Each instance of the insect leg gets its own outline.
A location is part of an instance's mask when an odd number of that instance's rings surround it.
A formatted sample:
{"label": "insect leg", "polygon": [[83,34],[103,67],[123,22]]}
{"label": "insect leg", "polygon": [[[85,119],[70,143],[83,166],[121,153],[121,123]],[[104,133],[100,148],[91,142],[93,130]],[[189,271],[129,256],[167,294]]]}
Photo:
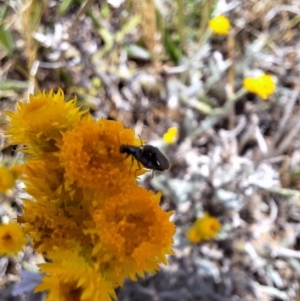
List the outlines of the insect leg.
{"label": "insect leg", "polygon": [[141,144],[140,146],[141,148],[144,144],[143,143],[143,141],[140,135],[138,133],[138,135],[140,139]]}
{"label": "insect leg", "polygon": [[137,159],[138,166],[139,168],[135,170],[135,177],[137,177],[137,174],[136,176],[137,171],[138,171],[142,169],[139,161]]}
{"label": "insect leg", "polygon": [[[130,174],[132,167],[134,163],[134,157],[132,155],[132,163],[130,167],[129,174]],[[128,156],[127,155],[127,157],[128,157]]]}

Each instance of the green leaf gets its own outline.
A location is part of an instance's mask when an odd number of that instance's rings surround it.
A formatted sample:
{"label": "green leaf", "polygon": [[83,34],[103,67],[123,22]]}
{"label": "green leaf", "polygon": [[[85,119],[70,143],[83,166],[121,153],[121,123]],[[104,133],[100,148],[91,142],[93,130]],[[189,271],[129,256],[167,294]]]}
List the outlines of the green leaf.
{"label": "green leaf", "polygon": [[12,52],[14,48],[14,44],[13,37],[11,31],[4,28],[4,26],[0,26],[0,47],[4,48],[5,51],[10,55]]}
{"label": "green leaf", "polygon": [[170,57],[175,64],[178,65],[179,62],[182,55],[181,51],[175,44],[171,39],[168,32],[165,32],[164,37],[164,41],[165,47]]}
{"label": "green leaf", "polygon": [[151,54],[145,49],[137,45],[133,44],[128,44],[130,45],[127,45],[123,48],[127,51],[128,55],[132,58],[135,58],[143,60],[150,60],[151,58]]}
{"label": "green leaf", "polygon": [[58,9],[59,15],[61,16],[65,14],[65,13],[69,8],[73,1],[74,0],[63,0],[60,5]]}
{"label": "green leaf", "polygon": [[25,81],[11,80],[0,80],[0,90],[18,90],[27,89],[29,84]]}
{"label": "green leaf", "polygon": [[5,18],[7,14],[8,10],[8,5],[0,5],[0,22],[4,21]]}
{"label": "green leaf", "polygon": [[104,27],[103,27],[98,30],[98,31],[105,44],[99,55],[101,56],[110,51],[113,47],[114,42],[114,38],[112,34]]}
{"label": "green leaf", "polygon": [[122,42],[127,34],[129,34],[141,21],[141,17],[140,15],[136,15],[132,17],[131,17],[127,23],[123,25],[121,30],[116,34],[115,38],[116,42]]}

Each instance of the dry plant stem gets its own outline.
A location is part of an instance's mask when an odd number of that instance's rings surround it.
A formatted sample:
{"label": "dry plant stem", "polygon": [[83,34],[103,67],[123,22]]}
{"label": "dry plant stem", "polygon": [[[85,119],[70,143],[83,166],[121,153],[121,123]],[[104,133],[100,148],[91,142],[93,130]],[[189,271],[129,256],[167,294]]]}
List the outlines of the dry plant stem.
{"label": "dry plant stem", "polygon": [[300,16],[298,15],[297,15],[292,19],[290,21],[290,27],[292,28],[296,26],[300,21]]}
{"label": "dry plant stem", "polygon": [[246,90],[242,88],[230,99],[228,100],[222,108],[216,108],[208,118],[201,123],[201,125],[186,139],[193,139],[202,134],[209,129],[215,125],[220,119],[221,118],[227,116],[230,111],[230,110],[237,101],[244,96],[247,92]]}
{"label": "dry plant stem", "polygon": [[164,41],[165,40],[166,26],[165,26],[166,21],[162,14],[156,5],[156,14],[157,30],[157,34],[161,35],[160,36],[160,42]]}
{"label": "dry plant stem", "polygon": [[[272,41],[269,36],[267,41],[265,37],[265,43],[262,43],[260,48],[256,50],[258,51],[257,52],[261,51],[266,46],[273,50],[273,51],[277,56],[281,56],[282,55],[280,50],[276,44],[272,42]],[[248,25],[246,25],[244,29],[255,36],[255,37],[259,39],[265,36],[259,31],[252,27]]]}
{"label": "dry plant stem", "polygon": [[263,296],[266,295],[273,297],[272,299],[266,299],[269,300],[275,300],[273,298],[276,298],[277,298],[281,300],[290,300],[290,299],[287,293],[283,292],[278,289],[274,287],[263,285],[262,285],[257,282],[253,281],[252,283],[253,289],[254,287],[257,291],[257,299],[255,300],[266,300]]}
{"label": "dry plant stem", "polygon": [[265,17],[268,22],[278,14],[283,12],[281,11],[286,11],[291,12],[297,15],[300,15],[300,9],[298,9],[298,7],[291,5],[279,5],[277,6],[268,12],[268,13]]}
{"label": "dry plant stem", "polygon": [[201,21],[200,25],[199,36],[198,40],[201,41],[203,36],[205,33],[207,29],[207,27],[208,21],[210,17],[210,13],[212,5],[214,4],[213,1],[209,0],[208,0],[204,2],[203,7],[203,12],[201,15]]}
{"label": "dry plant stem", "polygon": [[187,105],[192,108],[200,111],[207,115],[210,115],[212,111],[212,108],[208,105],[195,98],[190,98],[192,99],[182,97],[180,100],[182,103]]}
{"label": "dry plant stem", "polygon": [[285,157],[286,156],[282,155],[280,156],[269,158],[264,158],[264,159],[259,162],[261,163],[275,164],[279,164],[284,161]]}
{"label": "dry plant stem", "polygon": [[300,259],[300,251],[289,249],[284,247],[276,246],[274,244],[272,251],[276,257],[286,257],[291,258],[289,257]]}
{"label": "dry plant stem", "polygon": [[150,0],[146,1],[134,0],[136,1],[132,1],[134,9],[141,17],[140,28],[141,26],[142,38],[144,43],[151,54],[153,60],[155,63],[158,59],[158,51],[161,40],[157,38],[158,34],[157,28],[157,24],[156,9],[154,0]]}
{"label": "dry plant stem", "polygon": [[284,187],[290,187],[291,183],[291,179],[289,170],[291,159],[287,154],[285,157],[284,155],[284,161],[283,159],[282,165],[279,171],[280,178],[281,182],[281,186]]}
{"label": "dry plant stem", "polygon": [[300,194],[299,190],[291,189],[287,188],[275,187],[270,188],[264,187],[260,187],[264,190],[268,192],[280,195],[287,197],[294,197],[299,199],[300,198]]}
{"label": "dry plant stem", "polygon": [[101,80],[104,83],[106,87],[106,92],[108,97],[113,101],[117,109],[121,108],[123,100],[122,101],[122,97],[112,80],[112,78],[106,75],[98,70],[95,69],[97,68],[93,68],[95,73]]}
{"label": "dry plant stem", "polygon": [[289,133],[287,133],[285,137],[281,142],[276,149],[273,149],[273,153],[272,154],[273,156],[277,156],[281,154],[287,150],[290,145],[292,141],[298,133],[300,129],[300,113],[298,113],[296,117],[293,119],[295,120],[291,126]]}
{"label": "dry plant stem", "polygon": [[264,138],[264,137],[258,125],[256,125],[254,131],[255,137],[262,154],[266,155],[268,151],[268,147],[265,139]]}
{"label": "dry plant stem", "polygon": [[[288,126],[286,126],[288,119],[290,115],[295,102],[298,97],[300,91],[298,88],[293,95],[292,100],[291,99],[292,104],[290,106],[286,111],[280,124],[279,131],[278,129],[279,134],[275,136],[271,151],[270,151],[268,156],[267,158],[280,155],[287,150],[295,136],[297,135],[299,130],[300,130],[300,112],[295,116],[291,122],[289,122]],[[280,137],[282,140],[278,146],[276,146],[276,142],[280,141]]]}
{"label": "dry plant stem", "polygon": [[254,139],[255,135],[255,126],[251,123],[252,124],[248,124],[245,131],[242,136],[239,142],[238,149],[238,151],[240,154],[246,144],[249,142],[247,141]]}
{"label": "dry plant stem", "polygon": [[185,24],[184,5],[183,0],[177,0],[178,11],[177,15],[178,19],[178,27],[177,27],[180,39],[181,47],[182,48],[184,47],[185,43],[184,29],[185,25]]}
{"label": "dry plant stem", "polygon": [[39,88],[37,86],[36,76],[39,68],[39,60],[35,60],[32,64],[31,66],[30,73],[30,77],[28,91],[28,97],[29,95],[29,94],[34,93],[35,88]]}
{"label": "dry plant stem", "polygon": [[196,48],[195,46],[195,49],[199,49],[200,52],[201,48],[208,40],[213,34],[212,30],[209,28],[207,28],[207,29],[204,33],[202,37],[201,37],[197,46]]}
{"label": "dry plant stem", "polygon": [[23,7],[21,7],[22,13],[22,24],[24,31],[23,33],[25,38],[25,53],[27,60],[27,65],[29,70],[36,58],[37,46],[38,48],[37,42],[33,38],[33,34],[36,30],[40,22],[41,17],[45,7],[43,1],[39,2],[34,0],[22,0]]}
{"label": "dry plant stem", "polygon": [[235,94],[233,98],[229,99],[222,108],[217,108],[212,111],[211,115],[210,115],[201,123],[199,127],[195,129],[196,130],[189,135],[191,136],[186,137],[181,144],[179,150],[179,156],[184,153],[189,149],[191,144],[193,140],[207,131],[215,125],[221,118],[227,116],[230,111],[230,110],[235,103],[245,95],[248,93],[244,88],[242,88]]}
{"label": "dry plant stem", "polygon": [[249,141],[249,140],[254,139],[257,141],[257,144],[261,152],[261,154],[265,155],[268,153],[268,149],[267,144],[261,131],[258,125],[259,119],[257,115],[253,113],[250,117],[251,122],[248,125],[245,132],[242,136],[239,143],[239,154],[245,146]]}
{"label": "dry plant stem", "polygon": [[[227,45],[229,57],[229,59],[231,62],[231,64],[228,70],[228,80],[229,86],[227,90],[227,99],[231,99],[234,95],[235,89],[235,78],[234,61],[234,57],[235,37],[235,33],[232,29],[229,33],[227,41]],[[231,107],[229,114],[229,130],[233,129],[235,124],[235,116],[233,107]]]}
{"label": "dry plant stem", "polygon": [[280,139],[284,134],[284,130],[286,129],[286,126],[291,115],[293,111],[296,101],[298,98],[300,91],[300,87],[297,87],[294,91],[291,98],[287,101],[287,105],[285,106],[285,110],[279,125],[279,127],[276,134],[275,134],[272,145],[271,150],[275,150],[274,149]]}
{"label": "dry plant stem", "polygon": [[69,32],[70,39],[72,38],[73,32],[76,25],[80,18],[87,10],[92,4],[95,1],[93,0],[86,0],[81,6],[77,14],[76,15],[74,20],[70,27]]}
{"label": "dry plant stem", "polygon": [[[23,0],[22,2],[23,6],[21,8],[21,19],[23,30],[24,28],[23,34],[25,38],[24,40],[25,42],[24,52],[27,60],[26,65],[24,72],[27,76],[29,85],[28,94],[34,91],[36,84],[36,80],[35,78],[37,69],[37,65],[36,61],[38,45],[37,41],[33,37],[34,32],[35,32],[40,24],[43,13],[46,7],[45,1],[33,0]],[[28,74],[27,70],[30,70]],[[19,68],[22,69],[22,67]]]}
{"label": "dry plant stem", "polygon": [[286,27],[286,32],[284,38],[287,42],[287,40],[291,40],[294,39],[294,35],[289,18],[288,13],[287,11],[283,11],[281,14],[283,18],[284,24],[285,29]]}

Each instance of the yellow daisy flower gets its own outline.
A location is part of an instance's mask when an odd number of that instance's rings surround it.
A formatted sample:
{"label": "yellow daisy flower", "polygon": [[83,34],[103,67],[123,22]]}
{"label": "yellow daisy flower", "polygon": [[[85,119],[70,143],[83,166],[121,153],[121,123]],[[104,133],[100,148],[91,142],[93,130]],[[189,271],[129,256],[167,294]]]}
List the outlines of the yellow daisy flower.
{"label": "yellow daisy flower", "polygon": [[172,237],[175,231],[175,226],[169,219],[173,212],[164,212],[159,205],[161,193],[155,195],[151,192],[137,186],[132,186],[121,192],[107,199],[101,204],[95,202],[95,206],[93,217],[95,224],[94,228],[88,229],[85,233],[93,236],[94,242],[94,248],[92,254],[101,265],[102,271],[109,279],[117,279],[117,284],[121,285],[125,277],[129,277],[134,280],[136,279],[136,273],[143,277],[144,272],[153,272],[158,269],[158,263],[166,263],[166,254],[173,254],[171,247],[173,241]]}
{"label": "yellow daisy flower", "polygon": [[1,224],[0,227],[0,255],[6,255],[10,256],[11,255],[15,255],[20,251],[21,251],[23,246],[25,245],[27,240],[26,239],[23,234],[21,228],[18,224],[14,223],[11,223],[7,224]]}
{"label": "yellow daisy flower", "polygon": [[261,97],[263,99],[267,99],[269,95],[273,94],[275,90],[276,86],[274,81],[270,75],[262,74],[262,75],[255,77],[249,77],[244,79],[243,83],[243,87],[247,90],[252,93],[254,93]]}
{"label": "yellow daisy flower", "polygon": [[4,166],[0,166],[0,193],[5,193],[5,192],[13,187],[15,183],[16,178],[13,172]]}
{"label": "yellow daisy flower", "polygon": [[84,258],[83,258],[70,251],[66,251],[58,248],[54,253],[50,254],[50,259],[54,261],[51,263],[40,264],[41,272],[47,274],[43,278],[42,283],[36,287],[35,292],[41,292],[46,291],[48,292],[45,301],[110,301],[113,299],[117,300],[112,284],[104,279],[99,272],[85,262]]}
{"label": "yellow daisy flower", "polygon": [[198,243],[201,241],[209,240],[215,238],[216,234],[220,230],[221,226],[220,222],[216,218],[209,215],[209,214],[205,213],[204,216],[195,221],[194,225],[188,230],[187,234],[187,238],[193,243]]}
{"label": "yellow daisy flower", "polygon": [[130,129],[124,129],[123,124],[118,122],[101,119],[97,123],[92,120],[83,120],[76,125],[73,129],[65,133],[63,139],[63,143],[60,153],[61,164],[65,169],[65,178],[70,183],[75,183],[79,188],[100,189],[105,194],[109,192],[114,194],[118,187],[122,187],[130,183],[134,183],[136,176],[146,172],[130,155],[127,159],[126,155],[120,153],[120,145],[131,145],[140,146],[140,140],[134,138],[134,131]]}
{"label": "yellow daisy flower", "polygon": [[223,35],[227,35],[230,29],[230,22],[228,18],[222,15],[219,15],[210,20],[209,21],[208,25],[211,30],[216,34]]}
{"label": "yellow daisy flower", "polygon": [[46,254],[51,251],[57,246],[68,249],[73,249],[82,245],[90,243],[90,239],[83,234],[82,230],[82,220],[80,223],[79,219],[88,214],[83,211],[78,203],[75,205],[79,208],[76,211],[72,209],[76,206],[73,204],[69,204],[70,208],[61,208],[56,203],[49,201],[42,201],[36,202],[29,200],[24,200],[24,212],[22,216],[18,218],[18,222],[22,224],[23,228],[23,232],[31,237],[32,246],[41,253]]}
{"label": "yellow daisy flower", "polygon": [[79,111],[80,109],[76,104],[76,97],[68,102],[65,101],[63,92],[60,88],[56,94],[52,90],[48,93],[44,92],[40,92],[36,95],[29,95],[29,101],[27,104],[20,102],[17,105],[17,112],[5,112],[10,118],[9,126],[7,133],[10,137],[11,144],[29,144],[31,152],[36,151],[43,150],[47,152],[56,150],[57,148],[56,144],[61,138],[61,133],[68,129],[81,119],[82,115],[86,113],[86,111]]}
{"label": "yellow daisy flower", "polygon": [[42,200],[46,199],[57,200],[59,199],[65,202],[74,198],[74,194],[76,194],[76,187],[71,186],[66,184],[64,177],[65,171],[63,167],[61,166],[59,158],[56,154],[54,155],[44,154],[46,155],[41,155],[37,158],[33,158],[28,160],[26,164],[22,165],[22,169],[23,173],[22,178],[25,184],[27,193],[37,200]]}
{"label": "yellow daisy flower", "polygon": [[11,165],[9,169],[13,175],[15,179],[18,179],[22,174],[22,166],[20,165]]}
{"label": "yellow daisy flower", "polygon": [[94,121],[91,115],[80,112],[75,99],[65,103],[63,93],[60,89],[57,94],[43,92],[31,97],[28,104],[19,103],[17,113],[8,112],[11,122],[8,132],[13,143],[28,144],[27,151],[33,155],[21,168],[25,191],[29,196],[24,202],[24,214],[16,220],[22,224],[24,233],[31,236],[33,245],[38,251],[47,255],[53,262],[42,266],[41,271],[47,274],[36,291],[48,291],[47,301],[66,300],[110,300],[110,296],[114,296],[113,288],[121,284],[126,276],[136,280],[136,275],[155,271],[160,263],[166,263],[166,254],[172,254],[172,238],[176,227],[169,220],[171,213],[164,212],[159,205],[160,194],[154,194],[136,185],[136,176],[143,174],[146,170],[132,157],[120,152],[120,145],[141,146],[141,139],[136,139],[133,130],[127,129],[119,122],[104,120]]}
{"label": "yellow daisy flower", "polygon": [[167,131],[163,136],[163,138],[164,142],[168,144],[172,144],[175,143],[178,137],[178,129],[175,127],[170,127]]}

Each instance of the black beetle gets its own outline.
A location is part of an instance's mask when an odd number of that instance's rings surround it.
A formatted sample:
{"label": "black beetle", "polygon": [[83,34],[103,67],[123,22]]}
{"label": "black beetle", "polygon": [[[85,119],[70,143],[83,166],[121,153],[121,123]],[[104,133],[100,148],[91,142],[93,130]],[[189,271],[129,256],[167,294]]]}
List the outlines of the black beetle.
{"label": "black beetle", "polygon": [[154,173],[154,171],[162,171],[166,170],[170,168],[170,164],[168,159],[167,158],[158,148],[151,145],[143,145],[139,147],[130,145],[121,145],[120,148],[120,153],[126,153],[128,158],[129,155],[131,155],[140,163],[146,168],[148,169],[152,169]]}

